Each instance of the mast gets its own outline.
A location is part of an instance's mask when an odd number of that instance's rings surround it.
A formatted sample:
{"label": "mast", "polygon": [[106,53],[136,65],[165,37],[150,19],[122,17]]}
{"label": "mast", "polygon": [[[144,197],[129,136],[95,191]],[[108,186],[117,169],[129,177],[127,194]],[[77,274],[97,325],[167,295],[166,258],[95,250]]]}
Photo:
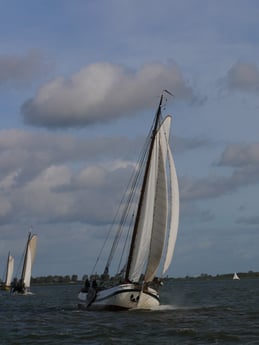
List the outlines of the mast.
{"label": "mast", "polygon": [[31,236],[31,232],[29,232],[27,243],[25,253],[23,265],[21,278],[24,282],[25,271],[27,260],[27,255],[28,251],[29,243]]}
{"label": "mast", "polygon": [[154,126],[152,131],[151,140],[149,148],[148,156],[145,169],[140,195],[137,211],[136,218],[133,231],[130,248],[127,264],[125,278],[126,281],[129,280],[129,276],[131,264],[132,262],[133,254],[138,228],[140,218],[140,214],[142,207],[144,196],[144,192],[146,187],[149,169],[150,167],[151,158],[154,145],[155,138],[159,122],[159,120],[161,116],[161,107],[163,99],[164,94],[163,96],[164,91],[170,93],[166,90],[163,90],[156,113]]}

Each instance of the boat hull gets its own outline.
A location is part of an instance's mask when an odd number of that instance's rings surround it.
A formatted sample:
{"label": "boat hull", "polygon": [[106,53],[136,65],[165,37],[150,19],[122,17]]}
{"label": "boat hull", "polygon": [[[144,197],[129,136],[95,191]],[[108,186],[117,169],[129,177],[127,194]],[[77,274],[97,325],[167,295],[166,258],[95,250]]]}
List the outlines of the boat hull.
{"label": "boat hull", "polygon": [[149,287],[145,289],[138,285],[132,284],[123,284],[102,290],[97,290],[90,288],[88,292],[79,292],[78,296],[79,300],[79,307],[89,309],[102,309],[117,310],[140,309],[151,309],[156,307],[160,305],[159,296],[157,291]]}

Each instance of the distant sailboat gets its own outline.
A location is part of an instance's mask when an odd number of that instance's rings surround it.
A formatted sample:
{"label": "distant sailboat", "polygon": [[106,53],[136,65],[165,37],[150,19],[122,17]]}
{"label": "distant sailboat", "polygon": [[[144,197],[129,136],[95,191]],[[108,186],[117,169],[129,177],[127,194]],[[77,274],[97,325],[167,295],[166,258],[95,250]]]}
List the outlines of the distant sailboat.
{"label": "distant sailboat", "polygon": [[36,252],[37,238],[37,236],[30,233],[29,232],[28,238],[25,249],[25,253],[23,262],[23,266],[20,281],[16,282],[12,288],[12,293],[17,294],[21,294],[25,295],[30,293],[31,274]]}
{"label": "distant sailboat", "polygon": [[[103,286],[96,285],[96,280],[86,281],[85,287],[78,295],[81,304],[87,308],[110,309],[150,309],[160,305],[160,300],[158,291],[160,280],[157,276],[158,268],[163,276],[168,269],[172,259],[177,235],[179,212],[179,194],[177,177],[173,157],[169,143],[171,116],[162,117],[161,111],[164,106],[163,102],[164,92],[171,94],[165,89],[161,96],[158,108],[148,138],[147,144],[139,165],[142,169],[138,169],[132,184],[132,188],[128,190],[127,201],[122,204],[126,206],[122,215],[116,235],[100,282]],[[116,279],[109,279],[109,269],[120,239],[125,239],[124,244],[119,248],[122,249],[121,259],[116,260],[118,264]],[[131,235],[120,236],[124,228],[129,235],[131,229]],[[136,210],[130,207],[137,206]],[[126,241],[131,237],[131,241]]]}
{"label": "distant sailboat", "polygon": [[236,272],[235,272],[233,276],[233,280],[240,280],[240,279]]}
{"label": "distant sailboat", "polygon": [[8,290],[10,289],[12,278],[14,266],[14,258],[10,255],[10,251],[8,254],[6,268],[5,275],[5,279],[3,285],[2,284],[1,289]]}

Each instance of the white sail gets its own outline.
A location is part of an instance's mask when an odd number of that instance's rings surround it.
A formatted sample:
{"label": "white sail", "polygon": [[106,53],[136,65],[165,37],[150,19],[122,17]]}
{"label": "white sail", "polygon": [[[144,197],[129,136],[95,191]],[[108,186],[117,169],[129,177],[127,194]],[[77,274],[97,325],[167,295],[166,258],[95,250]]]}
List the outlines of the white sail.
{"label": "white sail", "polygon": [[169,230],[169,235],[168,239],[167,248],[164,264],[163,270],[163,274],[167,271],[171,263],[174,251],[177,235],[178,231],[179,217],[179,191],[177,175],[171,149],[169,148],[168,152],[169,162],[169,166],[171,177],[171,194],[172,198],[171,209],[171,218]]}
{"label": "white sail", "polygon": [[12,279],[13,272],[14,266],[14,259],[9,253],[8,256],[7,263],[6,274],[5,285],[6,287],[10,287]]}
{"label": "white sail", "polygon": [[240,279],[236,272],[235,272],[233,276],[233,280],[240,280]]}
{"label": "white sail", "polygon": [[30,287],[31,275],[32,267],[34,260],[36,252],[37,237],[38,236],[34,235],[29,239],[27,247],[26,256],[24,260],[24,265],[23,280],[26,289]]}
{"label": "white sail", "polygon": [[140,277],[144,270],[145,265],[148,257],[152,227],[154,207],[155,192],[156,186],[156,180],[157,170],[155,153],[157,153],[157,142],[155,141],[153,153],[151,159],[150,169],[149,172],[145,191],[144,192],[144,197],[138,226],[138,230],[134,248],[133,253],[131,266],[129,274],[129,279],[132,281],[138,281]]}
{"label": "white sail", "polygon": [[31,253],[31,264],[33,265],[35,258],[36,252],[37,240],[37,236],[35,235],[33,235],[30,240],[29,245],[29,246]]}
{"label": "white sail", "polygon": [[152,154],[149,174],[145,192],[144,193],[144,199],[140,216],[140,221],[138,225],[138,229],[137,236],[133,253],[131,268],[129,276],[130,280],[135,281],[139,280],[141,274],[143,273],[146,265],[145,281],[152,281],[159,266],[163,251],[167,227],[168,209],[168,195],[167,184],[166,163],[169,147],[169,135],[171,122],[171,118],[169,115],[161,125],[156,135]]}
{"label": "white sail", "polygon": [[161,126],[158,132],[157,137],[159,141],[158,171],[156,187],[155,205],[153,223],[152,233],[150,247],[149,257],[145,277],[145,281],[152,281],[154,277],[159,266],[163,251],[167,227],[168,209],[168,191],[166,167],[166,163],[167,157],[169,136],[171,120],[171,117],[168,116],[164,121]]}

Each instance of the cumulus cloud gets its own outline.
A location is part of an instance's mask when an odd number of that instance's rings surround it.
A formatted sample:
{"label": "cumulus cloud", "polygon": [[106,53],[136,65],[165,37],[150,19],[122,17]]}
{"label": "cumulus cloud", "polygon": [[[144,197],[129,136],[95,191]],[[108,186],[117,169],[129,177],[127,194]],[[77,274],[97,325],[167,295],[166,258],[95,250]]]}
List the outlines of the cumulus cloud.
{"label": "cumulus cloud", "polygon": [[137,71],[130,70],[122,66],[109,63],[96,63],[87,66],[67,79],[63,77],[59,77],[43,85],[38,91],[35,97],[26,101],[21,108],[25,123],[37,126],[42,126],[50,128],[67,127],[75,127],[86,126],[93,123],[106,121],[123,116],[129,116],[140,110],[144,110],[154,107],[154,101],[163,89],[167,89],[174,93],[177,99],[192,100],[195,98],[193,91],[184,78],[180,70],[176,64],[165,65],[157,63],[147,64]]}
{"label": "cumulus cloud", "polygon": [[26,55],[22,56],[16,55],[0,55],[0,85],[6,85],[14,87],[19,87],[29,83],[45,73],[51,68],[49,63],[40,52],[36,51],[31,51]]}
{"label": "cumulus cloud", "polygon": [[27,182],[36,177],[43,170],[51,165],[76,164],[90,164],[97,160],[100,162],[114,160],[124,156],[127,148],[128,155],[127,159],[135,158],[136,147],[140,144],[142,138],[130,139],[123,137],[103,137],[91,139],[81,138],[77,138],[70,135],[60,135],[49,133],[42,133],[28,132],[20,130],[2,130],[0,133],[0,181],[0,188],[11,183],[16,186]]}
{"label": "cumulus cloud", "polygon": [[227,84],[230,89],[238,90],[243,91],[259,91],[259,70],[256,64],[252,63],[236,62],[230,69],[227,74],[226,79]]}
{"label": "cumulus cloud", "polygon": [[[93,224],[109,222],[124,191],[136,160],[135,152],[141,140],[122,138],[79,138],[69,135],[41,132],[37,133],[21,130],[1,130],[0,135],[0,222],[8,222],[8,217],[13,217],[19,219],[33,219],[37,222],[44,222],[79,221]],[[249,185],[259,183],[259,147],[256,143],[252,145],[228,145],[222,154],[218,164],[218,168],[227,167],[229,175],[216,174],[197,179],[190,177],[180,177],[180,188],[181,200],[184,204],[189,201],[211,199],[235,192],[241,188]],[[181,152],[195,148],[207,147],[207,140],[192,140],[185,142],[180,140],[181,146],[176,150]],[[200,221],[210,221],[214,215],[208,210],[199,210]],[[130,154],[123,160],[126,149]]]}
{"label": "cumulus cloud", "polygon": [[[136,144],[135,139],[120,138],[97,138],[93,139],[77,138],[70,135],[59,135],[51,133],[33,133],[20,130],[1,130],[0,136],[0,223],[18,220],[20,223],[27,221],[35,223],[42,222],[80,221],[89,223],[100,222],[107,222],[115,213],[114,209],[124,190],[134,165],[130,159],[135,158]],[[121,160],[117,157],[122,157],[126,146],[132,153],[127,156],[127,160]]]}

